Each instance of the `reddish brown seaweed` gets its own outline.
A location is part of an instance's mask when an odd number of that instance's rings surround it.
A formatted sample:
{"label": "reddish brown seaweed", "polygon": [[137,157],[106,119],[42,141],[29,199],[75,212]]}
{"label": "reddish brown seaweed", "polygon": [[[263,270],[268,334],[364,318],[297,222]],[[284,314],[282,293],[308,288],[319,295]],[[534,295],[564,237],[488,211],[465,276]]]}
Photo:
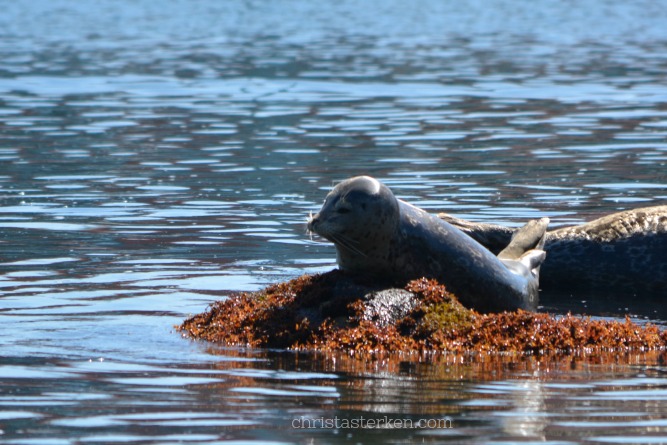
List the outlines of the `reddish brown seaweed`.
{"label": "reddish brown seaweed", "polygon": [[568,353],[598,353],[606,351],[664,349],[667,344],[667,332],[651,324],[639,325],[627,318],[623,321],[601,320],[569,315],[561,316],[523,311],[481,314],[464,307],[443,286],[432,280],[421,279],[409,282],[405,289],[417,296],[417,304],[407,315],[389,326],[382,326],[364,317],[366,300],[350,296],[342,297],[334,291],[341,276],[340,272],[333,271],[322,275],[305,275],[290,281],[269,286],[261,292],[234,294],[225,300],[214,303],[206,312],[189,318],[179,328],[186,336],[227,345],[292,349],[297,350],[342,351],[358,354],[397,353],[510,353],[533,354]]}

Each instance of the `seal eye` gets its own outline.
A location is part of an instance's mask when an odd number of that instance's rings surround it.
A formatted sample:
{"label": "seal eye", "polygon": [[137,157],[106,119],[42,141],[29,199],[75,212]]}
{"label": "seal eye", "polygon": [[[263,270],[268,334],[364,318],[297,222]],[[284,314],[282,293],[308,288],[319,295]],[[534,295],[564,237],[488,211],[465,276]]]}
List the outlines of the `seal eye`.
{"label": "seal eye", "polygon": [[350,209],[345,207],[341,207],[336,210],[338,214],[346,214],[350,212]]}

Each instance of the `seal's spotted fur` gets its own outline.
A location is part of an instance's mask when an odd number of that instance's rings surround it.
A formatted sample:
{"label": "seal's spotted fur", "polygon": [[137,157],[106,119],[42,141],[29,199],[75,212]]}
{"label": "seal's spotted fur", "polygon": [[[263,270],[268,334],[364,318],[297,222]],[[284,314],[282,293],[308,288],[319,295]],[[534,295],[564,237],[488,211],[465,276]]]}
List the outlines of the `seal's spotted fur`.
{"label": "seal's spotted fur", "polygon": [[[547,290],[574,292],[592,290],[602,292],[606,295],[632,295],[641,294],[644,298],[650,295],[663,296],[667,289],[667,205],[629,210],[605,216],[581,225],[561,228],[547,233],[544,249],[549,254],[541,269],[541,288]],[[469,222],[446,214],[439,214],[441,218],[460,229],[494,252],[499,252],[509,241],[514,233],[513,229],[499,225]]]}

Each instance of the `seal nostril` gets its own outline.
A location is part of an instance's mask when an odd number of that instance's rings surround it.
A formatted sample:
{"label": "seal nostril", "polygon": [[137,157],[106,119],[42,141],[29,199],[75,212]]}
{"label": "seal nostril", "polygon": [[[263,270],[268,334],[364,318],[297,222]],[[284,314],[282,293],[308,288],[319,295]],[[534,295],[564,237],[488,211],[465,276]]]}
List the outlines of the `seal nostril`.
{"label": "seal nostril", "polygon": [[307,226],[309,230],[313,230],[316,225],[319,224],[320,220],[319,216],[317,215],[315,216],[314,216],[308,221]]}

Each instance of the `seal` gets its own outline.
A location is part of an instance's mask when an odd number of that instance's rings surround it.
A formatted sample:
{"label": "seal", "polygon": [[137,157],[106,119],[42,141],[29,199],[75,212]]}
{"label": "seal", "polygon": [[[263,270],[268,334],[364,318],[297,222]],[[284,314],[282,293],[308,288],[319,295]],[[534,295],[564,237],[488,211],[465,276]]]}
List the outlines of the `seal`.
{"label": "seal", "polygon": [[[632,298],[639,294],[643,297],[664,297],[667,287],[667,205],[662,205],[628,210],[604,216],[580,225],[563,227],[546,233],[544,249],[547,253],[547,259],[541,267],[540,287],[543,291],[574,293],[589,292],[599,293],[605,297]],[[466,221],[443,213],[439,217],[460,229],[493,252],[501,251],[515,233],[515,229],[499,225]]]}
{"label": "seal", "polygon": [[520,309],[535,310],[538,301],[539,269],[546,253],[542,250],[548,219],[531,222],[517,232],[505,248],[496,256],[486,248],[454,226],[439,218],[396,198],[388,187],[372,177],[360,176],[342,181],[328,194],[320,211],[309,220],[307,229],[334,243],[340,270],[353,276],[394,285],[401,285],[410,280],[423,277],[436,279],[458,297],[462,304],[483,312],[495,312]]}

